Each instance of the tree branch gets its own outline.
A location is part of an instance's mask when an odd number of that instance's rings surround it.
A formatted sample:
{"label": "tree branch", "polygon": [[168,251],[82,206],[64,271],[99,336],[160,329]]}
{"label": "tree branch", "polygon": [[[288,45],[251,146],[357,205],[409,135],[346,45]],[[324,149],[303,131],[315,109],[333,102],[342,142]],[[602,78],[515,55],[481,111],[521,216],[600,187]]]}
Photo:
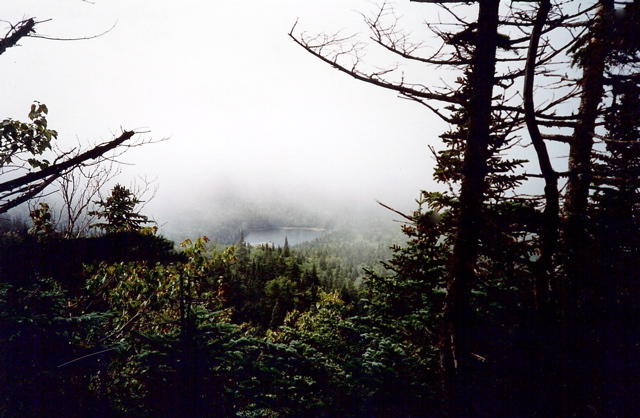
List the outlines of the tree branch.
{"label": "tree branch", "polygon": [[404,94],[408,96],[415,96],[421,98],[455,104],[463,104],[460,98],[445,94],[431,92],[425,86],[411,85],[407,85],[402,81],[398,83],[394,83],[379,77],[393,70],[384,70],[369,74],[362,73],[356,68],[358,64],[358,58],[357,54],[355,55],[356,61],[352,68],[348,68],[337,62],[339,56],[352,53],[356,50],[355,46],[346,51],[342,50],[336,54],[333,58],[329,58],[327,55],[323,54],[323,49],[329,46],[339,44],[340,39],[326,39],[317,45],[312,45],[303,37],[297,38],[293,33],[297,24],[297,20],[289,33],[290,38],[296,43],[317,58],[338,70],[358,80]]}
{"label": "tree branch", "polygon": [[[11,195],[17,193],[24,193],[19,197],[0,205],[0,213],[3,213],[12,208],[34,197],[43,190],[43,189],[66,171],[82,164],[87,161],[97,159],[101,157],[106,153],[120,146],[133,137],[136,132],[130,131],[124,131],[121,135],[113,140],[97,146],[87,151],[67,160],[47,167],[37,172],[32,172],[12,180],[0,183],[0,194]],[[35,183],[43,181],[38,184]]]}
{"label": "tree branch", "polygon": [[4,53],[8,48],[15,46],[20,39],[28,35],[34,31],[35,22],[33,18],[19,22],[16,26],[12,26],[6,37],[0,40],[0,55]]}

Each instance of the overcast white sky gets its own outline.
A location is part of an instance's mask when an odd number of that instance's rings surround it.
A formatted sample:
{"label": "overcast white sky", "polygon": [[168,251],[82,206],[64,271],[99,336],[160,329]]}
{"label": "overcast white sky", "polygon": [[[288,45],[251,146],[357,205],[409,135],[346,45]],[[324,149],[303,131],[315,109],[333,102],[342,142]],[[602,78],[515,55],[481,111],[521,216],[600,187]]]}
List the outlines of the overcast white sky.
{"label": "overcast white sky", "polygon": [[[52,20],[38,25],[37,34],[62,38],[85,37],[116,27],[101,38],[77,42],[60,42],[29,38],[4,53],[0,59],[0,116],[26,120],[29,106],[35,99],[48,105],[50,127],[59,131],[61,142],[108,140],[123,129],[149,130],[151,138],[171,137],[169,141],[133,150],[124,159],[136,166],[125,170],[121,182],[127,184],[135,172],[158,177],[159,193],[148,211],[160,220],[184,209],[221,188],[235,188],[248,195],[263,189],[291,199],[354,197],[374,206],[374,199],[411,209],[420,189],[434,188],[431,176],[433,162],[427,145],[437,145],[444,125],[422,106],[397,98],[395,94],[356,81],[317,60],[295,44],[286,34],[298,18],[298,28],[313,32],[341,30],[367,34],[359,13],[375,9],[375,4],[364,0],[255,0],[233,1],[205,0],[95,0],[93,4],[76,0],[0,0],[3,20],[13,22],[29,17]],[[429,6],[401,1],[396,6],[399,14],[422,19]],[[430,72],[420,81],[429,84]]]}

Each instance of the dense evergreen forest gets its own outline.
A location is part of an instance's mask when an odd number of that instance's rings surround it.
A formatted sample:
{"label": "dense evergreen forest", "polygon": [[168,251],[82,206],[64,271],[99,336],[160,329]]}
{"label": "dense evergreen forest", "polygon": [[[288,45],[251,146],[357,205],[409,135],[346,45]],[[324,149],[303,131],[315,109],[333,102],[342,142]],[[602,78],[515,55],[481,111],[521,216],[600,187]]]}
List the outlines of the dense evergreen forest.
{"label": "dense evergreen forest", "polygon": [[[2,220],[0,239],[0,416],[154,417],[320,417],[461,417],[636,416],[640,410],[640,76],[640,1],[550,2],[505,2],[485,0],[454,7],[450,1],[415,0],[450,16],[427,26],[443,44],[434,55],[426,55],[401,27],[388,3],[366,17],[373,44],[402,59],[439,69],[446,66],[456,78],[437,89],[395,74],[394,67],[366,66],[360,41],[329,35],[311,36],[292,27],[291,39],[316,58],[360,81],[391,90],[424,106],[450,125],[433,151],[437,164],[434,175],[444,191],[421,191],[413,213],[392,210],[403,222],[395,235],[383,227],[354,223],[299,246],[248,245],[239,229],[226,230],[222,239],[195,236],[176,245],[163,237],[141,208],[142,198],[136,191],[118,184],[104,195],[97,190],[109,182],[90,183],[92,178],[110,178],[101,171],[87,171],[109,160],[103,156],[135,137],[131,131],[88,151],[43,158],[58,134],[47,126],[47,106],[34,103],[27,122],[5,119],[0,126],[0,213],[28,203],[31,220]],[[14,25],[0,44],[0,55],[36,30],[31,18]],[[56,213],[41,194],[57,183],[67,211]],[[77,172],[85,173],[86,195],[69,189]],[[526,160],[513,150],[531,145]],[[271,222],[260,215],[236,222]]]}

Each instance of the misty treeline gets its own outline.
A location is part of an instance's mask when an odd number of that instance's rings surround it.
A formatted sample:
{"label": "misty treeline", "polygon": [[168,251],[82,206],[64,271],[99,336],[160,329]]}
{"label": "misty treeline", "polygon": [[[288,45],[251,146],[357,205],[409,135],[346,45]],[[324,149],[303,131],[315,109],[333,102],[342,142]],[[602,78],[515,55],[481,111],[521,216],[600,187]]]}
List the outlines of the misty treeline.
{"label": "misty treeline", "polygon": [[[235,245],[213,244],[204,237],[183,241],[178,248],[160,236],[140,209],[141,198],[122,186],[96,199],[94,235],[62,233],[47,204],[32,205],[30,225],[5,225],[0,240],[0,294],[1,382],[0,413],[4,416],[460,416],[632,416],[639,410],[640,280],[639,178],[640,173],[638,45],[640,2],[550,2],[504,2],[489,0],[466,4],[421,0],[427,28],[435,38],[412,40],[388,3],[365,17],[373,47],[421,69],[404,76],[392,65],[365,62],[364,44],[356,38],[300,32],[296,23],[289,36],[317,58],[358,80],[398,92],[401,97],[420,103],[450,125],[432,149],[437,163],[433,176],[447,191],[422,191],[415,212],[402,214],[404,239],[388,254],[368,235],[357,241],[338,231],[300,247],[249,246],[240,238]],[[54,136],[42,122],[47,109],[35,104],[27,124],[9,120],[2,123],[23,134],[3,135],[2,152],[20,152],[35,174],[57,164],[37,159]],[[428,86],[411,76],[441,71],[442,86]],[[7,46],[26,21],[14,26],[0,46]],[[32,200],[18,189],[14,199]],[[36,142],[14,143],[35,136]]]}

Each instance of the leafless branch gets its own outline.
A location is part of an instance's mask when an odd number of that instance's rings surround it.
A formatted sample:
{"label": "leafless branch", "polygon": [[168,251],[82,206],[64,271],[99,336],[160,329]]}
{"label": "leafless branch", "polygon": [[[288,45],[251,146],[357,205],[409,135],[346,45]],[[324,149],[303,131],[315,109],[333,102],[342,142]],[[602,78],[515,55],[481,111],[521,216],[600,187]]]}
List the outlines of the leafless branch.
{"label": "leafless branch", "polygon": [[415,219],[414,218],[399,211],[377,200],[376,201],[377,203],[383,207],[397,214],[410,221],[415,221]]}
{"label": "leafless branch", "polygon": [[[403,79],[399,82],[389,81],[384,76],[395,70],[395,68],[377,71],[373,71],[366,73],[360,70],[362,43],[353,42],[353,37],[341,38],[336,35],[330,36],[324,35],[313,37],[307,37],[303,32],[298,38],[294,33],[297,21],[289,33],[290,38],[296,43],[314,56],[338,70],[358,80],[407,95],[442,102],[460,104],[461,99],[450,94],[434,92],[422,84],[406,84]],[[338,61],[344,56],[350,57],[352,61],[349,67]],[[345,41],[351,42],[345,45]]]}
{"label": "leafless branch", "polygon": [[30,35],[26,35],[29,37],[48,40],[61,41],[78,41],[95,39],[103,36],[107,34],[113,30],[116,26],[118,22],[116,21],[110,28],[103,32],[95,35],[75,38],[66,38],[52,37],[34,34]]}
{"label": "leafless branch", "polygon": [[62,206],[58,217],[59,221],[64,222],[63,233],[68,238],[81,236],[89,232],[89,226],[93,223],[95,216],[89,215],[91,206],[103,188],[112,180],[121,173],[121,169],[111,161],[105,159],[102,163],[86,167],[80,166],[77,170],[71,171],[60,177],[57,181],[59,192],[62,199]]}
{"label": "leafless branch", "polygon": [[[70,158],[62,160],[58,159],[51,165],[38,171],[32,171],[13,179],[0,183],[0,213],[3,213],[35,197],[56,180],[70,171],[80,167],[89,167],[97,165],[104,161],[112,160],[123,154],[127,149],[158,141],[141,139],[128,143],[137,132],[131,131],[124,131],[121,135],[110,141],[102,143],[93,147],[89,151],[82,152]],[[112,157],[107,154],[113,152]]]}

